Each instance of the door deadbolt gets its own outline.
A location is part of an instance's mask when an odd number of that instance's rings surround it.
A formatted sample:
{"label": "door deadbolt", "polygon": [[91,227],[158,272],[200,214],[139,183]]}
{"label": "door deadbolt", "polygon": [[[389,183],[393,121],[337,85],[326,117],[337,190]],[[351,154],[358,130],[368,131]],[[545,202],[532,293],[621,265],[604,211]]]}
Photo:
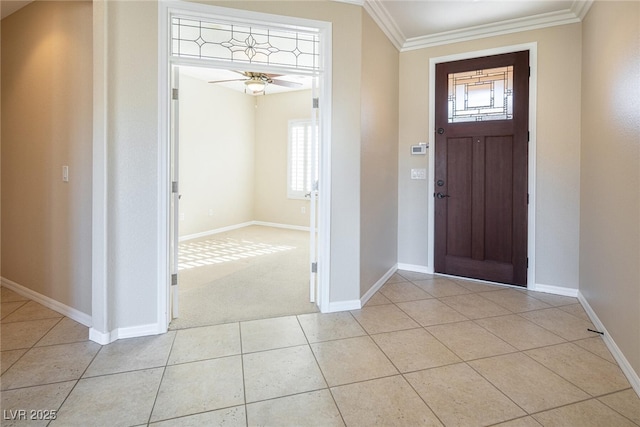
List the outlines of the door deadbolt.
{"label": "door deadbolt", "polygon": [[439,180],[436,182],[437,186],[441,187],[444,186],[444,182],[443,180]]}
{"label": "door deadbolt", "polygon": [[441,135],[444,134],[444,129],[442,128],[438,128],[437,133]]}

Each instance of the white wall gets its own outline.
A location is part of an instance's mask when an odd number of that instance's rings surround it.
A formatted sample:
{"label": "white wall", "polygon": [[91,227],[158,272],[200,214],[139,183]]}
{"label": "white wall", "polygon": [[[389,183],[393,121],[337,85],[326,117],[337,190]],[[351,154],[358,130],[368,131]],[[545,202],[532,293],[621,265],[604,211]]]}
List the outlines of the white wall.
{"label": "white wall", "polygon": [[309,201],[287,198],[288,124],[290,120],[311,118],[311,90],[305,90],[254,96],[211,84],[181,73],[180,82],[180,215],[180,236],[186,236],[253,221],[257,221],[296,226],[309,226]]}
{"label": "white wall", "polygon": [[636,373],[636,379],[640,374],[640,117],[638,113],[640,109],[640,2],[595,2],[583,23],[582,68],[583,72],[582,91],[581,211],[580,220],[580,291],[605,327]]}
{"label": "white wall", "polygon": [[422,141],[433,141],[432,136],[428,134],[429,112],[429,58],[527,43],[538,42],[538,54],[536,188],[536,243],[535,262],[536,284],[578,289],[579,224],[580,206],[579,198],[580,180],[581,24],[561,26],[400,53],[400,123],[399,164],[399,262],[427,267],[429,258],[427,243],[430,231],[427,226],[427,212],[432,198],[428,193],[427,181],[410,180],[410,168],[428,168],[428,157],[433,154],[430,149],[426,156],[410,156],[410,146]]}
{"label": "white wall", "polygon": [[255,97],[256,130],[255,135],[255,169],[254,220],[274,223],[308,227],[310,219],[309,212],[309,200],[291,199],[287,197],[288,129],[288,120],[310,119],[312,112],[312,95],[310,90],[296,91]]}
{"label": "white wall", "polygon": [[179,170],[180,215],[179,230],[180,236],[191,235],[254,220],[254,153],[256,129],[255,97],[203,81],[182,73],[180,77],[179,116],[180,147]]}

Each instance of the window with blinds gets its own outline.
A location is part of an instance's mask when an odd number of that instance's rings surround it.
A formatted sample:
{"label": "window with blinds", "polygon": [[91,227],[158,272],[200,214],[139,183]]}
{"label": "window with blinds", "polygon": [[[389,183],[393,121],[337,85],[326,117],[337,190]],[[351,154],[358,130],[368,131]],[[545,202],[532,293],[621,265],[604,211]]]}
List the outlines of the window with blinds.
{"label": "window with blinds", "polygon": [[288,163],[288,185],[287,194],[289,198],[302,199],[312,190],[313,183],[318,180],[318,138],[317,127],[314,136],[311,120],[289,120]]}

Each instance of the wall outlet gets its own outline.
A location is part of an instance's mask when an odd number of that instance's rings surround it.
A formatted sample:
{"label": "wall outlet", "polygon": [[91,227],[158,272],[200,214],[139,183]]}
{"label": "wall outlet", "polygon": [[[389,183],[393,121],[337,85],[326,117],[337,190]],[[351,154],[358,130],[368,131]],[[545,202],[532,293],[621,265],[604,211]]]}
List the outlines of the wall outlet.
{"label": "wall outlet", "polygon": [[214,209],[209,209],[208,212],[208,216],[212,216],[214,215],[213,210]]}
{"label": "wall outlet", "polygon": [[306,208],[307,207],[303,206],[301,208],[301,214],[305,214],[306,212]]}
{"label": "wall outlet", "polygon": [[185,215],[184,213],[180,213],[179,215],[179,219],[180,221],[184,221],[185,219]]}

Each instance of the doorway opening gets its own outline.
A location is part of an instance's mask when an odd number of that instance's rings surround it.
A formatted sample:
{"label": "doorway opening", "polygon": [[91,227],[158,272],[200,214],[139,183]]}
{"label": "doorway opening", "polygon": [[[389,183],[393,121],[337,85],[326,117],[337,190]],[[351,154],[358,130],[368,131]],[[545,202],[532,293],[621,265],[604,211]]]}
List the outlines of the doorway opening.
{"label": "doorway opening", "polygon": [[[169,327],[175,329],[316,312],[318,307],[310,300],[309,276],[311,233],[311,200],[312,184],[317,181],[317,154],[315,140],[303,125],[311,126],[313,111],[313,76],[270,74],[181,65],[176,67],[179,106],[176,110],[179,136],[177,153],[179,186],[177,264],[179,309]],[[249,86],[257,75],[264,76],[263,86],[254,92]]]}
{"label": "doorway opening", "polygon": [[[278,16],[191,3],[168,5],[160,9],[161,36],[160,61],[167,66],[161,70],[161,116],[166,117],[167,128],[161,131],[161,140],[166,149],[159,158],[161,180],[160,201],[161,245],[167,252],[158,254],[161,268],[159,284],[167,284],[159,290],[158,300],[159,314],[166,319],[166,326],[179,311],[179,236],[180,224],[179,141],[179,123],[172,117],[179,117],[178,102],[171,99],[179,93],[179,74],[172,71],[185,66],[222,70],[242,74],[252,80],[257,76],[277,74],[281,76],[307,76],[315,80],[312,102],[314,113],[311,120],[317,129],[313,134],[317,139],[317,179],[308,194],[309,207],[305,208],[312,220],[308,227],[309,244],[307,301],[312,301],[323,313],[329,310],[330,244],[330,214],[331,52],[331,24],[326,22]],[[266,226],[255,219],[244,225]],[[259,88],[247,85],[245,89],[259,92]],[[268,99],[267,95],[259,95],[257,99]],[[213,216],[222,212],[213,210]],[[266,87],[275,86],[271,81]]]}

